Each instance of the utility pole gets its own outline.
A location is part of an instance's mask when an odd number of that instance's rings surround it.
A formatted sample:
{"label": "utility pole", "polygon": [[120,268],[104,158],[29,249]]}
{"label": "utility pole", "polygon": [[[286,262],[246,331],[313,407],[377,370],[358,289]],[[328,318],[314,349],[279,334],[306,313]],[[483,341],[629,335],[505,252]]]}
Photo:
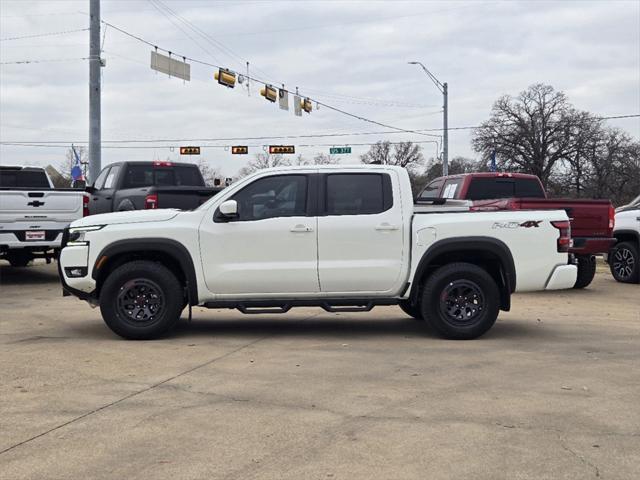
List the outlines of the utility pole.
{"label": "utility pole", "polygon": [[101,86],[100,77],[101,73],[100,42],[100,0],[90,0],[90,39],[89,72],[89,175],[92,184],[95,181],[101,169]]}
{"label": "utility pole", "polygon": [[446,81],[443,85],[443,95],[444,99],[443,112],[443,171],[443,176],[448,176],[448,85]]}
{"label": "utility pole", "polygon": [[443,95],[443,145],[442,156],[443,176],[448,175],[448,83],[441,83],[421,62],[413,61],[407,63],[414,65],[419,65]]}

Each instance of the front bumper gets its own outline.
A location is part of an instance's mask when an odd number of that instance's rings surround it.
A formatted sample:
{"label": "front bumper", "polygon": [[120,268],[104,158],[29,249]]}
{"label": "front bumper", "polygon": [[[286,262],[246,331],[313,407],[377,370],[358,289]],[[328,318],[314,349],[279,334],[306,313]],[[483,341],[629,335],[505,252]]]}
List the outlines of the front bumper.
{"label": "front bumper", "polygon": [[[73,295],[83,300],[89,301],[90,303],[95,304],[97,300],[95,296],[96,284],[95,280],[91,278],[88,266],[89,256],[89,246],[66,246],[66,240],[67,236],[65,231],[62,242],[62,249],[60,253],[58,264],[58,271],[63,290],[63,296]],[[71,277],[67,275],[67,268],[83,268],[87,274],[81,277]]]}
{"label": "front bumper", "polygon": [[557,290],[574,288],[577,277],[577,265],[560,265],[556,266],[545,286],[545,290]]}

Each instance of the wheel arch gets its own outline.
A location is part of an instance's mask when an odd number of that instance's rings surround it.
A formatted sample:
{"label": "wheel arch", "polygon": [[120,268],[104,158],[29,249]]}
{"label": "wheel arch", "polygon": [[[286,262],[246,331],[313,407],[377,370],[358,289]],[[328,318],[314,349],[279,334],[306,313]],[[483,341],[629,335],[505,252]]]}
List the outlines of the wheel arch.
{"label": "wheel arch", "polygon": [[187,287],[188,302],[192,305],[197,305],[198,299],[197,279],[193,260],[186,247],[175,240],[162,238],[146,238],[144,239],[127,239],[114,242],[103,249],[96,258],[92,271],[92,277],[96,282],[96,296],[99,297],[101,287],[108,274],[121,265],[134,260],[147,260],[156,261],[162,264],[173,272],[181,283]]}
{"label": "wheel arch", "polygon": [[633,230],[617,230],[613,232],[613,237],[617,239],[619,243],[629,241],[633,242],[637,245],[640,245],[640,233]]}
{"label": "wheel arch", "polygon": [[516,287],[516,272],[512,254],[505,243],[497,239],[486,237],[469,237],[450,239],[443,239],[436,242],[428,248],[421,258],[413,278],[410,295],[411,304],[417,303],[421,287],[426,277],[438,268],[450,263],[465,262],[480,266],[488,272],[496,282],[500,292],[500,308],[506,311],[510,310],[510,297]]}

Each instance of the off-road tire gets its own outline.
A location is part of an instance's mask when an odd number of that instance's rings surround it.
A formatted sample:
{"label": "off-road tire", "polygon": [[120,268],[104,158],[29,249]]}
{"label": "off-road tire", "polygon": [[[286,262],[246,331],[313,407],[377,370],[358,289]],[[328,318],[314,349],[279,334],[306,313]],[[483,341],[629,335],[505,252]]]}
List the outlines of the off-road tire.
{"label": "off-road tire", "polygon": [[573,287],[575,289],[581,289],[587,287],[594,279],[596,271],[596,257],[593,255],[579,255],[577,258],[577,276],[576,281]]}
{"label": "off-road tire", "polygon": [[494,324],[499,313],[500,297],[499,290],[493,278],[483,269],[473,264],[460,262],[446,265],[430,274],[424,285],[421,300],[421,308],[423,317],[436,333],[447,339],[465,340],[474,339],[486,333]]}
{"label": "off-road tire", "polygon": [[610,252],[608,259],[612,276],[619,282],[626,283],[640,283],[640,257],[638,248],[633,242],[621,242],[613,247]]}
{"label": "off-road tire", "polygon": [[127,263],[117,268],[106,278],[100,293],[100,308],[104,321],[113,332],[127,339],[144,340],[155,339],[167,333],[178,321],[184,306],[183,287],[173,273],[166,267],[156,262],[141,260]]}

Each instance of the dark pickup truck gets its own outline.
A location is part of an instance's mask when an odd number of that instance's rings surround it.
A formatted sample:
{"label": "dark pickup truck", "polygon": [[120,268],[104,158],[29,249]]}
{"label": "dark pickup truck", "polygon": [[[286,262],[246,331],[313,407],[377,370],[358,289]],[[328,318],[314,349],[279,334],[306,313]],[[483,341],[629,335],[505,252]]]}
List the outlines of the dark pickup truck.
{"label": "dark pickup truck", "polygon": [[594,254],[606,254],[617,241],[613,236],[614,220],[614,208],[609,200],[603,200],[548,198],[542,184],[537,176],[533,175],[514,173],[483,172],[447,176],[438,178],[429,183],[418,195],[418,199],[448,198],[474,201],[471,210],[481,211],[492,210],[565,210],[570,220],[572,244],[569,251],[578,267],[578,275],[574,288],[583,288],[589,285],[594,278],[596,266]]}
{"label": "dark pickup truck", "polygon": [[102,170],[92,186],[85,190],[90,194],[89,207],[89,214],[93,214],[142,209],[167,208],[194,209],[223,189],[218,187],[207,187],[198,167],[193,164],[165,162],[140,162],[119,162],[110,164]]}

